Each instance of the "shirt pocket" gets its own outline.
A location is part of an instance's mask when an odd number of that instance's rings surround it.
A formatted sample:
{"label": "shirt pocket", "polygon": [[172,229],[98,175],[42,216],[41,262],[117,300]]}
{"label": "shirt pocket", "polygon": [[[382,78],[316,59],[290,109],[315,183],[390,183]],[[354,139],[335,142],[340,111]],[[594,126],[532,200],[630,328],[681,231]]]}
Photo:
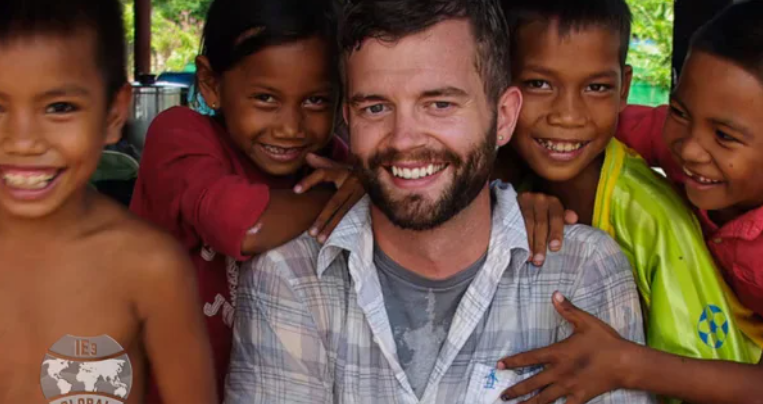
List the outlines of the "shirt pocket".
{"label": "shirt pocket", "polygon": [[[529,378],[540,372],[540,367],[521,373],[514,370],[499,370],[492,366],[476,363],[472,371],[468,385],[466,402],[477,404],[503,404],[507,403],[500,399],[501,393],[506,389],[515,385],[520,382]],[[535,394],[509,401],[510,404],[519,403]]]}

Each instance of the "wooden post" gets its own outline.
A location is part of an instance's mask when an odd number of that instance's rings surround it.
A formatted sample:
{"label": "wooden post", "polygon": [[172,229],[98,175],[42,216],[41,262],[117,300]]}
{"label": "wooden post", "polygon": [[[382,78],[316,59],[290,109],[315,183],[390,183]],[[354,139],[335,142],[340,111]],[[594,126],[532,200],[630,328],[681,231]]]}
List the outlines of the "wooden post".
{"label": "wooden post", "polygon": [[134,59],[135,63],[134,70],[134,76],[136,80],[142,75],[151,73],[151,0],[135,0],[134,4],[135,26],[135,42]]}

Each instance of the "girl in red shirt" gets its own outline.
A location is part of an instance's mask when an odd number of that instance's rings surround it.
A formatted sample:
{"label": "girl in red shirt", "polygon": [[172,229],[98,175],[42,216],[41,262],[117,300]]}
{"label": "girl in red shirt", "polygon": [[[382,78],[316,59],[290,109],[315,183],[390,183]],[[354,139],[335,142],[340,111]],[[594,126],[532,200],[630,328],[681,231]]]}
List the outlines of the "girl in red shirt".
{"label": "girl in red shirt", "polygon": [[[349,171],[332,162],[346,159],[346,146],[332,135],[338,94],[336,58],[331,32],[331,0],[215,0],[207,15],[201,55],[197,59],[197,85],[204,102],[214,110],[214,116],[205,116],[187,108],[173,108],[159,115],[149,129],[131,209],[135,213],[170,232],[184,244],[197,269],[201,297],[214,352],[218,387],[221,393],[229,359],[238,275],[238,262],[289,241],[308,229],[335,193],[335,188],[313,187],[318,182],[333,182],[337,188],[349,177]],[[359,187],[348,185],[337,198],[344,203],[339,211],[348,209],[362,194]],[[160,401],[152,393],[147,402]]]}

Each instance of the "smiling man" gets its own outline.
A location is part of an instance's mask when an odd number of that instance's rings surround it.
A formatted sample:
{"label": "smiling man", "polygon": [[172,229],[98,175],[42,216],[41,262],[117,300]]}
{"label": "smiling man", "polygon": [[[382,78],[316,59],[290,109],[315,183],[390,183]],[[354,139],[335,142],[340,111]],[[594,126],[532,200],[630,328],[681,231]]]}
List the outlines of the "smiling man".
{"label": "smiling man", "polygon": [[[528,264],[527,231],[511,187],[488,187],[488,181],[498,148],[510,140],[522,102],[520,91],[509,86],[508,30],[496,3],[488,0],[366,0],[347,5],[341,27],[346,95],[344,114],[350,129],[352,150],[369,196],[354,207],[322,247],[306,235],[251,262],[239,285],[233,354],[226,393],[228,403],[494,403],[504,389],[539,372],[538,367],[519,372],[495,369],[498,358],[558,342],[571,334],[572,327],[555,314],[550,298],[557,289],[585,310],[606,321],[627,339],[643,342],[642,317],[628,262],[608,236],[582,225],[567,230],[564,249],[549,256],[542,268]],[[602,402],[642,402],[650,398],[642,393],[619,391],[600,398]]]}

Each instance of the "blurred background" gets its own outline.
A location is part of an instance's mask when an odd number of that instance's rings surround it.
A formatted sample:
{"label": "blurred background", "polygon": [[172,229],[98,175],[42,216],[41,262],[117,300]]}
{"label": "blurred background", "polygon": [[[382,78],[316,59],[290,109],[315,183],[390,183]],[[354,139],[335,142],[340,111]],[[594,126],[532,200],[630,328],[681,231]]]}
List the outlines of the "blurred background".
{"label": "blurred background", "polygon": [[[673,51],[674,0],[628,0],[634,16],[633,36],[629,61],[634,68],[635,74],[630,103],[650,105],[659,105],[667,102],[671,84],[671,59]],[[179,73],[191,73],[195,72],[194,58],[199,49],[204,17],[212,0],[153,0],[151,12],[151,72],[158,74],[170,72]],[[126,33],[129,43],[131,67],[134,61],[135,27],[135,17],[134,0],[125,0]],[[178,81],[185,76],[174,74]]]}

